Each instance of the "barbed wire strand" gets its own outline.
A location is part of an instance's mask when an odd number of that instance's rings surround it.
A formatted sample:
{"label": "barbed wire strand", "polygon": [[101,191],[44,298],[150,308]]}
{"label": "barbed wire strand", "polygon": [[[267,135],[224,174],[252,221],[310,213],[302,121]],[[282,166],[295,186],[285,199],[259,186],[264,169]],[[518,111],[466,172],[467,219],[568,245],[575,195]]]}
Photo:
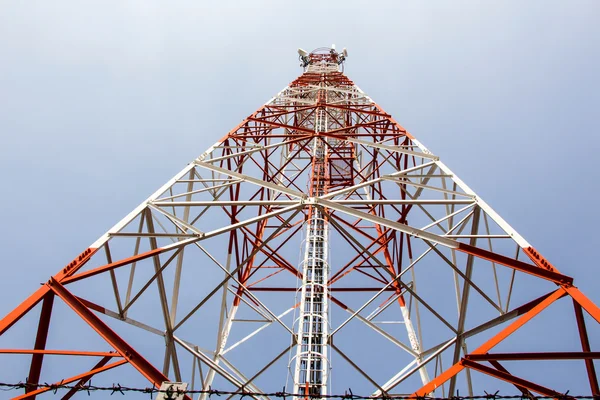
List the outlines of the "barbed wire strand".
{"label": "barbed wire strand", "polygon": [[[243,390],[231,391],[210,389],[200,390],[182,390],[178,388],[171,388],[163,390],[152,387],[142,388],[129,387],[118,384],[111,386],[95,386],[91,384],[85,385],[70,385],[66,384],[30,383],[25,382],[13,383],[6,383],[0,382],[0,390],[5,391],[24,389],[36,389],[45,388],[56,394],[58,390],[75,390],[79,392],[86,391],[89,395],[96,391],[110,391],[110,395],[119,394],[124,395],[128,392],[135,392],[145,394],[149,394],[151,399],[156,394],[165,393],[170,397],[188,394],[208,394],[208,396],[237,395],[242,397],[251,396],[264,396],[287,399],[287,397],[296,398],[321,399],[360,400],[374,399],[387,400],[488,400],[515,399],[531,399],[526,394],[511,395],[501,395],[498,391],[494,393],[488,393],[484,391],[484,395],[466,396],[459,395],[446,397],[415,396],[386,394],[374,396],[355,395],[350,388],[343,394],[312,395],[298,394],[282,391],[270,393],[254,392]],[[557,397],[561,399],[583,399],[600,400],[600,396],[588,395],[577,396],[571,395],[567,392]],[[535,396],[536,399],[554,399],[558,396]]]}

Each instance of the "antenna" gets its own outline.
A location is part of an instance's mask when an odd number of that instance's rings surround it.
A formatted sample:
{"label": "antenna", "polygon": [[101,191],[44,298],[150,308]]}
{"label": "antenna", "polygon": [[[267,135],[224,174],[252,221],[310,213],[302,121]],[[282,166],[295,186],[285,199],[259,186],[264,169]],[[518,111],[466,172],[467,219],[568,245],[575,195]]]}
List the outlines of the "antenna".
{"label": "antenna", "polygon": [[307,67],[310,63],[310,55],[308,52],[301,48],[298,48],[298,52],[300,61],[301,61],[300,66],[303,67]]}

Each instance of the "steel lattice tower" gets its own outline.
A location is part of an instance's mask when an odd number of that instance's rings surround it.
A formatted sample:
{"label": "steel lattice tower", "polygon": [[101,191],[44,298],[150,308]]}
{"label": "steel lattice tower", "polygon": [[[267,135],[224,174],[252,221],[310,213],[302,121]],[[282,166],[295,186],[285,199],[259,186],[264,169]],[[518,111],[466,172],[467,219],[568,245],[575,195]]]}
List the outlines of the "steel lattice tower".
{"label": "steel lattice tower", "polygon": [[[36,386],[43,382],[85,385],[93,376],[95,384],[119,382],[135,375],[158,387],[165,381],[186,381],[192,389],[218,389],[252,392],[251,398],[268,399],[267,393],[282,389],[315,398],[352,388],[354,393],[378,395],[404,394],[446,396],[495,392],[559,397],[565,390],[600,396],[594,362],[600,354],[591,350],[590,333],[600,322],[600,310],[574,286],[572,278],[561,273],[444,164],[342,73],[347,53],[327,48],[299,54],[304,73],[202,154],[47,281],[0,322],[0,357],[31,385],[19,399],[33,398],[49,389]],[[90,327],[86,334],[66,334],[61,325]],[[565,364],[570,374],[552,373],[548,366]],[[549,328],[561,320],[561,332]]]}

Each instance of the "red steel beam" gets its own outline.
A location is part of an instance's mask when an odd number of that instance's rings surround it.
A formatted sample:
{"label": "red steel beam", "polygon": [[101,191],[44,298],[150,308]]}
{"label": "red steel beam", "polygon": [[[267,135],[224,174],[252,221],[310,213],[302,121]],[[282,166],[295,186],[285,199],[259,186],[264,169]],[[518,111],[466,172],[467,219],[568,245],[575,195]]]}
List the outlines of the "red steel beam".
{"label": "red steel beam", "polygon": [[[531,392],[526,388],[516,384],[514,386],[525,396],[530,399],[534,399],[534,398]],[[491,359],[490,364],[498,370],[505,373],[510,374],[510,372],[505,368],[497,361],[496,360],[492,360]]]}
{"label": "red steel beam", "polygon": [[[466,338],[473,336],[483,331],[491,328],[503,322],[525,314],[551,295],[553,292],[543,295],[504,314],[500,316],[479,325],[465,332],[463,335]],[[567,296],[567,292],[563,292],[563,296]]]}
{"label": "red steel beam", "polygon": [[538,393],[544,396],[553,397],[559,399],[575,399],[575,398],[534,383],[512,375],[508,373],[491,368],[469,360],[464,359],[460,362],[465,366],[491,376]]}
{"label": "red steel beam", "polygon": [[120,357],[120,354],[113,352],[104,352],[82,351],[60,350],[41,350],[19,349],[0,349],[0,354],[33,354],[56,355],[81,356],[104,357]]}
{"label": "red steel beam", "polygon": [[[62,400],[68,400],[74,395],[91,379],[92,375],[90,375],[81,378],[77,384],[72,388],[63,396]],[[93,370],[98,369],[105,366],[112,358],[111,356],[106,356],[101,359],[92,369]]]}
{"label": "red steel beam", "polygon": [[[415,139],[413,135],[411,134],[401,125],[391,116],[389,118],[393,125],[395,125],[403,134],[411,139]],[[377,103],[373,102],[373,106],[380,111],[380,112],[385,113],[385,112]]]}
{"label": "red steel beam", "polygon": [[[111,263],[98,267],[82,273],[64,278],[59,282],[66,284],[74,282],[83,279],[127,265],[162,253],[167,251],[161,248],[158,248],[130,257]],[[168,249],[169,251],[174,249]]]}
{"label": "red steel beam", "polygon": [[[561,286],[538,304],[522,315],[470,354],[483,354],[487,353],[494,347],[524,325],[546,308],[564,295],[564,290]],[[466,366],[461,360],[433,379],[411,395],[415,397],[422,397],[427,395],[463,370]]]}
{"label": "red steel beam", "polygon": [[253,121],[261,124],[274,126],[275,127],[281,128],[285,128],[292,131],[298,131],[308,133],[313,133],[314,135],[314,130],[309,129],[298,126],[286,125],[286,124],[269,121],[267,121],[253,117],[248,117],[247,120],[249,121]]}
{"label": "red steel beam", "polygon": [[459,251],[479,257],[496,263],[501,264],[520,271],[542,278],[552,281],[558,284],[565,284],[569,285],[573,283],[573,278],[556,272],[533,265],[499,254],[460,242],[457,242]]}
{"label": "red steel beam", "polygon": [[[50,322],[54,298],[54,294],[50,292],[44,296],[42,307],[40,314],[34,348],[36,350],[44,350],[46,345]],[[30,386],[26,386],[26,392],[31,392],[37,389],[37,385],[40,377],[44,355],[43,353],[33,353],[27,382]]]}
{"label": "red steel beam", "polygon": [[567,360],[586,359],[584,360],[600,359],[600,352],[590,352],[589,350],[582,352],[546,352],[524,353],[496,353],[474,354],[468,354],[463,358],[474,361],[508,360]]}
{"label": "red steel beam", "polygon": [[[17,322],[42,300],[50,291],[46,285],[43,285],[0,321],[0,337],[7,330]],[[54,279],[60,281],[76,272],[94,255],[98,248],[88,248],[56,274],[54,275]]]}
{"label": "red steel beam", "polygon": [[[89,371],[69,378],[64,379],[59,382],[56,382],[52,385],[67,385],[76,381],[87,378],[91,377],[96,374],[109,370],[116,367],[127,363],[127,360],[123,359],[107,365]],[[27,399],[31,400],[37,395],[54,389],[51,387],[44,387],[20,396],[15,397],[11,400],[23,400]]]}
{"label": "red steel beam", "polygon": [[[572,285],[573,278],[559,273],[530,264],[490,251],[479,248],[465,243],[454,241],[457,247],[456,250],[496,263],[551,281],[561,285]],[[600,323],[600,309],[597,307],[582,294],[578,290],[574,288],[577,292],[576,294],[586,305],[582,304],[586,310],[590,309],[595,311],[587,311],[593,314],[595,319]],[[366,215],[366,213],[359,212]],[[372,214],[368,214],[370,217]]]}
{"label": "red steel beam", "polygon": [[[361,137],[372,138],[374,136],[378,136],[382,138],[386,137],[393,138],[400,137],[402,138],[406,135],[402,132],[390,132],[384,133],[382,132],[375,135],[372,133],[353,133],[345,135],[336,135],[340,138],[343,138],[345,136],[351,136],[355,138]],[[296,134],[255,134],[249,133],[248,136],[253,139],[266,138],[285,138],[300,137],[306,135],[298,133]],[[233,134],[229,137],[240,139],[244,138],[245,133],[241,133],[237,134]],[[332,131],[327,132],[331,133]]]}
{"label": "red steel beam", "polygon": [[[376,129],[377,127],[376,125],[380,124],[389,123],[389,117],[383,117],[383,118],[363,123],[356,124],[341,128],[338,128],[327,131],[327,135],[335,135],[340,137],[347,136],[356,136],[354,132],[348,134],[344,134],[340,135],[338,134],[342,132],[347,132],[353,130],[357,130],[361,128],[370,128],[374,126],[374,124]],[[370,136],[376,135],[375,133],[371,133],[367,135]]]}
{"label": "red steel beam", "polygon": [[391,115],[386,113],[382,113],[382,112],[363,109],[359,109],[348,106],[344,106],[333,104],[327,103],[322,105],[325,107],[337,109],[344,110],[356,113],[357,114],[364,114],[371,115],[388,118],[392,116]]}
{"label": "red steel beam", "polygon": [[[574,308],[582,349],[585,352],[590,352],[591,350],[588,336],[584,318],[581,306],[574,300],[573,301]],[[593,360],[586,358],[585,362],[586,368],[587,373],[591,391],[594,396],[600,396],[600,390]]]}
{"label": "red steel beam", "polygon": [[[59,297],[120,354],[127,361],[154,385],[159,388],[163,381],[168,381],[170,380],[157,369],[131,346],[111,329],[80,301],[77,297],[72,294],[58,281],[51,279],[46,285]],[[187,399],[191,400],[188,396]]]}
{"label": "red steel beam", "polygon": [[284,111],[282,111],[275,113],[274,112],[264,113],[264,111],[269,111],[271,110],[266,110],[270,107],[265,107],[263,111],[264,116],[258,117],[254,117],[250,119],[255,121],[258,120],[263,121],[267,118],[273,118],[278,119],[278,117],[288,114],[297,113],[301,111],[305,111],[316,108],[316,105],[309,105],[311,106],[300,107],[296,109]]}
{"label": "red steel beam", "polygon": [[573,286],[565,288],[567,293],[579,304],[600,324],[600,309],[590,300],[577,288]]}
{"label": "red steel beam", "polygon": [[48,294],[49,290],[46,286],[42,286],[38,289],[17,307],[4,317],[0,322],[0,336],[17,322],[34,307]]}

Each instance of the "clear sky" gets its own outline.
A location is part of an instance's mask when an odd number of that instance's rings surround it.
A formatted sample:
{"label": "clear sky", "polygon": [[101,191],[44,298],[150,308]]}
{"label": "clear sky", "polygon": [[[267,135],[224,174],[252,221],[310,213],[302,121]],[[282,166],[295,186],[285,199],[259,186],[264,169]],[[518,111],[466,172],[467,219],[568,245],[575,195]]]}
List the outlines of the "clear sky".
{"label": "clear sky", "polygon": [[332,44],[349,49],[346,74],[437,155],[529,241],[596,302],[600,303],[597,272],[599,173],[596,165],[600,142],[597,125],[600,107],[600,1],[301,1],[204,2],[194,1],[2,1],[0,7],[0,204],[2,268],[0,314],[5,314],[184,166],[302,72],[295,53],[298,46],[308,50]]}

